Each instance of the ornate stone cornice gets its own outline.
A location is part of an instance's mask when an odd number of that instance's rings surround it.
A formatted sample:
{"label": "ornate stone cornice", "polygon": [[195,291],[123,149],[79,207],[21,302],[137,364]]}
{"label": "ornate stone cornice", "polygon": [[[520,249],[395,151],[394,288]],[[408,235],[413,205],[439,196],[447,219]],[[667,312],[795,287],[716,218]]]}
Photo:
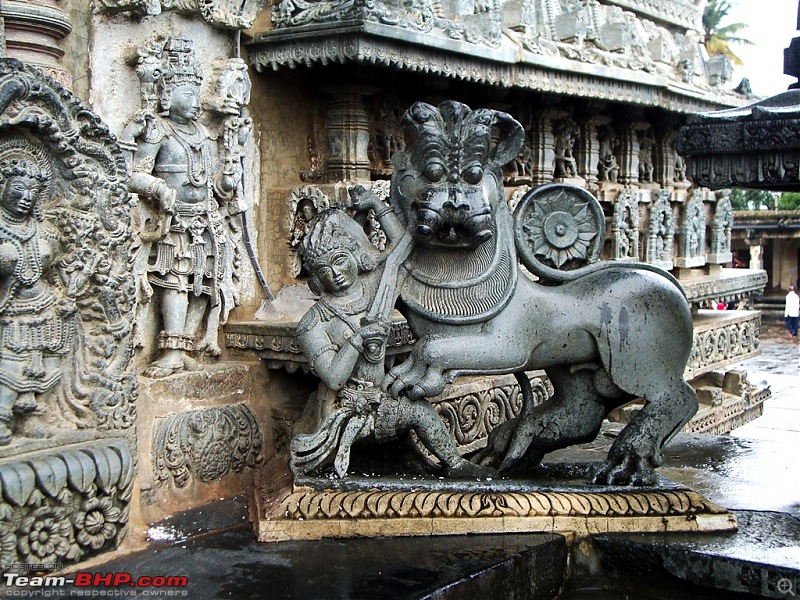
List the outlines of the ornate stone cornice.
{"label": "ornate stone cornice", "polygon": [[701,19],[702,11],[698,3],[682,0],[605,0],[609,4],[616,5],[648,17],[685,28],[699,31],[702,27]]}
{"label": "ornate stone cornice", "polygon": [[303,66],[355,63],[405,71],[425,73],[486,85],[519,88],[526,90],[663,108],[673,112],[694,113],[740,103],[735,97],[678,84],[667,77],[615,67],[588,64],[563,58],[531,53],[516,47],[510,42],[496,49],[448,40],[444,43],[433,38],[417,40],[410,34],[401,36],[391,27],[374,23],[351,23],[349,27],[318,27],[284,34],[281,30],[258,34],[250,47],[250,61],[257,70],[278,70]]}
{"label": "ornate stone cornice", "polygon": [[765,271],[757,269],[722,269],[721,272],[693,279],[680,281],[691,303],[697,304],[712,300],[737,300],[752,294],[761,294],[767,282],[767,276]]}

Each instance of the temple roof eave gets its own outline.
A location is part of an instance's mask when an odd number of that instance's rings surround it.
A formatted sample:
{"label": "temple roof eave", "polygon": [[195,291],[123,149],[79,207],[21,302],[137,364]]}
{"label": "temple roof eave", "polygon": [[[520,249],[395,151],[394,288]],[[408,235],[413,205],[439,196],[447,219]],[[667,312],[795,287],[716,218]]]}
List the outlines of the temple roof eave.
{"label": "temple roof eave", "polygon": [[332,64],[357,64],[415,73],[423,73],[486,85],[661,108],[672,112],[693,113],[739,106],[745,103],[744,99],[728,94],[684,84],[661,74],[590,63],[532,52],[524,47],[511,33],[506,30],[498,47],[445,38],[365,20],[351,21],[272,30],[256,34],[249,46],[250,63],[258,70],[281,70]]}

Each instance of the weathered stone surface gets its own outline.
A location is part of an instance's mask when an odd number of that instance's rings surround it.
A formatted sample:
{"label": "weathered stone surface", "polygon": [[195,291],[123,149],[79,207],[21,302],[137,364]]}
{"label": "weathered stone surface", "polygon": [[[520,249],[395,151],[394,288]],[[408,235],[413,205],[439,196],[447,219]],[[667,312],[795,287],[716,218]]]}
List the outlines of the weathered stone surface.
{"label": "weathered stone surface", "polygon": [[129,519],[135,465],[129,439],[108,439],[30,455],[0,460],[0,481],[3,487],[3,494],[0,500],[0,535],[2,542],[1,565],[23,564],[42,565],[41,571],[61,570],[78,562],[116,548],[124,537]]}
{"label": "weathered stone surface", "polygon": [[[670,485],[653,489],[595,487],[590,490],[559,481],[557,474],[549,483],[524,480],[490,480],[448,487],[439,480],[417,477],[409,481],[396,481],[354,477],[332,488],[326,479],[304,480],[293,487],[290,473],[276,460],[258,475],[255,492],[256,532],[259,540],[267,542],[312,539],[375,536],[439,535],[477,533],[557,532],[585,534],[626,531],[654,532],[675,531],[729,531],[737,529],[735,517],[694,492]],[[586,471],[567,471],[567,479]]]}
{"label": "weathered stone surface", "polygon": [[245,468],[255,468],[263,463],[263,439],[256,419],[246,404],[235,404],[184,412],[158,420],[154,431],[153,446],[156,477],[159,482],[166,482],[180,488],[185,487],[193,476],[204,483],[220,479],[230,472],[240,472]]}
{"label": "weathered stone surface", "polygon": [[695,185],[716,189],[736,186],[740,187],[775,190],[796,190],[799,183],[797,153],[800,148],[800,90],[792,90],[741,108],[701,114],[691,118],[688,125],[681,129],[677,150],[689,160],[689,173]]}

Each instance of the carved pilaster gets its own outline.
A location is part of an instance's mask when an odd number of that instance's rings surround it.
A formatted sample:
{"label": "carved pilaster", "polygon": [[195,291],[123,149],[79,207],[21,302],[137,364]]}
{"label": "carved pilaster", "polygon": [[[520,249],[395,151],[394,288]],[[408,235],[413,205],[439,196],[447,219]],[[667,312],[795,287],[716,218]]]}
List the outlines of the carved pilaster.
{"label": "carved pilaster", "polygon": [[589,186],[595,185],[598,181],[598,166],[600,159],[600,143],[597,129],[611,122],[611,118],[597,115],[578,121],[579,132],[575,146],[575,153],[578,175],[584,179]]}
{"label": "carved pilaster", "polygon": [[370,133],[370,121],[364,98],[376,90],[363,86],[342,85],[325,89],[330,98],[327,109],[325,123],[328,146],[327,173],[329,181],[370,181],[370,162],[368,153]]}
{"label": "carved pilaster", "polygon": [[626,188],[619,194],[615,203],[612,226],[612,235],[614,247],[614,260],[639,260],[639,228],[640,224],[638,198],[630,189]]}
{"label": "carved pilaster", "polygon": [[564,111],[544,110],[534,114],[529,131],[529,136],[531,144],[531,177],[534,184],[545,184],[553,181],[553,174],[555,162],[555,137],[553,133],[553,121],[565,115]]}
{"label": "carved pilaster", "polygon": [[639,153],[640,149],[638,132],[641,127],[641,123],[629,122],[617,128],[617,139],[616,156],[619,167],[618,182],[625,185],[639,184]]}
{"label": "carved pilaster", "polygon": [[[669,129],[659,131],[656,137],[656,142],[653,148],[653,180],[658,183],[663,187],[672,186],[675,182],[675,168],[676,156],[675,143],[677,136],[677,131]],[[685,172],[683,176],[685,179]]]}
{"label": "carved pilaster", "polygon": [[721,192],[717,193],[717,200],[714,213],[711,224],[711,230],[710,251],[707,257],[707,261],[712,264],[721,264],[730,263],[733,258],[731,250],[732,230],[734,220],[729,190],[724,190]]}
{"label": "carved pilaster", "polygon": [[648,235],[646,243],[645,260],[649,263],[668,270],[672,269],[672,248],[674,237],[674,220],[670,201],[671,193],[667,190],[661,190],[658,194],[657,199],[650,208]]}
{"label": "carved pilaster", "polygon": [[55,0],[41,0],[34,2],[15,0],[4,0],[0,5],[0,17],[4,22],[3,33],[5,45],[5,56],[18,59],[37,68],[69,90],[72,89],[72,74],[58,63],[64,53],[58,43],[70,33],[72,28],[68,15],[56,6]]}
{"label": "carved pilaster", "polygon": [[678,233],[679,249],[680,255],[673,261],[678,268],[690,268],[705,265],[705,248],[706,216],[702,193],[696,192],[685,206],[682,224]]}

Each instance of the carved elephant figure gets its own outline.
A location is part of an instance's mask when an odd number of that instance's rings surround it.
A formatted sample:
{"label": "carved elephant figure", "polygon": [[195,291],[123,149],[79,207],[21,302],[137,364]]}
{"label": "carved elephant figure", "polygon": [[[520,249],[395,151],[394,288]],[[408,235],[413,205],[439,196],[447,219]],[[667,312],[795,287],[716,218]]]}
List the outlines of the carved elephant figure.
{"label": "carved elephant figure", "polygon": [[[459,102],[447,101],[437,107],[417,102],[403,116],[407,148],[395,155],[390,201],[416,243],[401,272],[399,303],[419,341],[408,359],[390,371],[384,384],[392,394],[421,398],[435,395],[461,374],[516,373],[527,397],[521,416],[496,429],[482,460],[503,470],[540,460],[546,452],[595,439],[605,414],[639,396],[646,403],[619,435],[593,481],[612,484],[652,484],[662,459],[662,447],[697,412],[697,395],[682,377],[692,346],[691,310],[679,284],[669,274],[649,266],[598,261],[565,271],[592,246],[602,248],[603,227],[592,237],[584,225],[591,202],[563,205],[562,195],[589,193],[570,186],[550,186],[527,206],[530,214],[511,216],[503,190],[501,167],[517,155],[525,138],[522,126],[506,113],[485,109],[472,110]],[[534,408],[522,372],[544,368],[556,393],[546,402]],[[548,281],[537,281],[518,264],[518,250],[529,270]],[[526,235],[531,244],[526,252],[519,246]]]}

